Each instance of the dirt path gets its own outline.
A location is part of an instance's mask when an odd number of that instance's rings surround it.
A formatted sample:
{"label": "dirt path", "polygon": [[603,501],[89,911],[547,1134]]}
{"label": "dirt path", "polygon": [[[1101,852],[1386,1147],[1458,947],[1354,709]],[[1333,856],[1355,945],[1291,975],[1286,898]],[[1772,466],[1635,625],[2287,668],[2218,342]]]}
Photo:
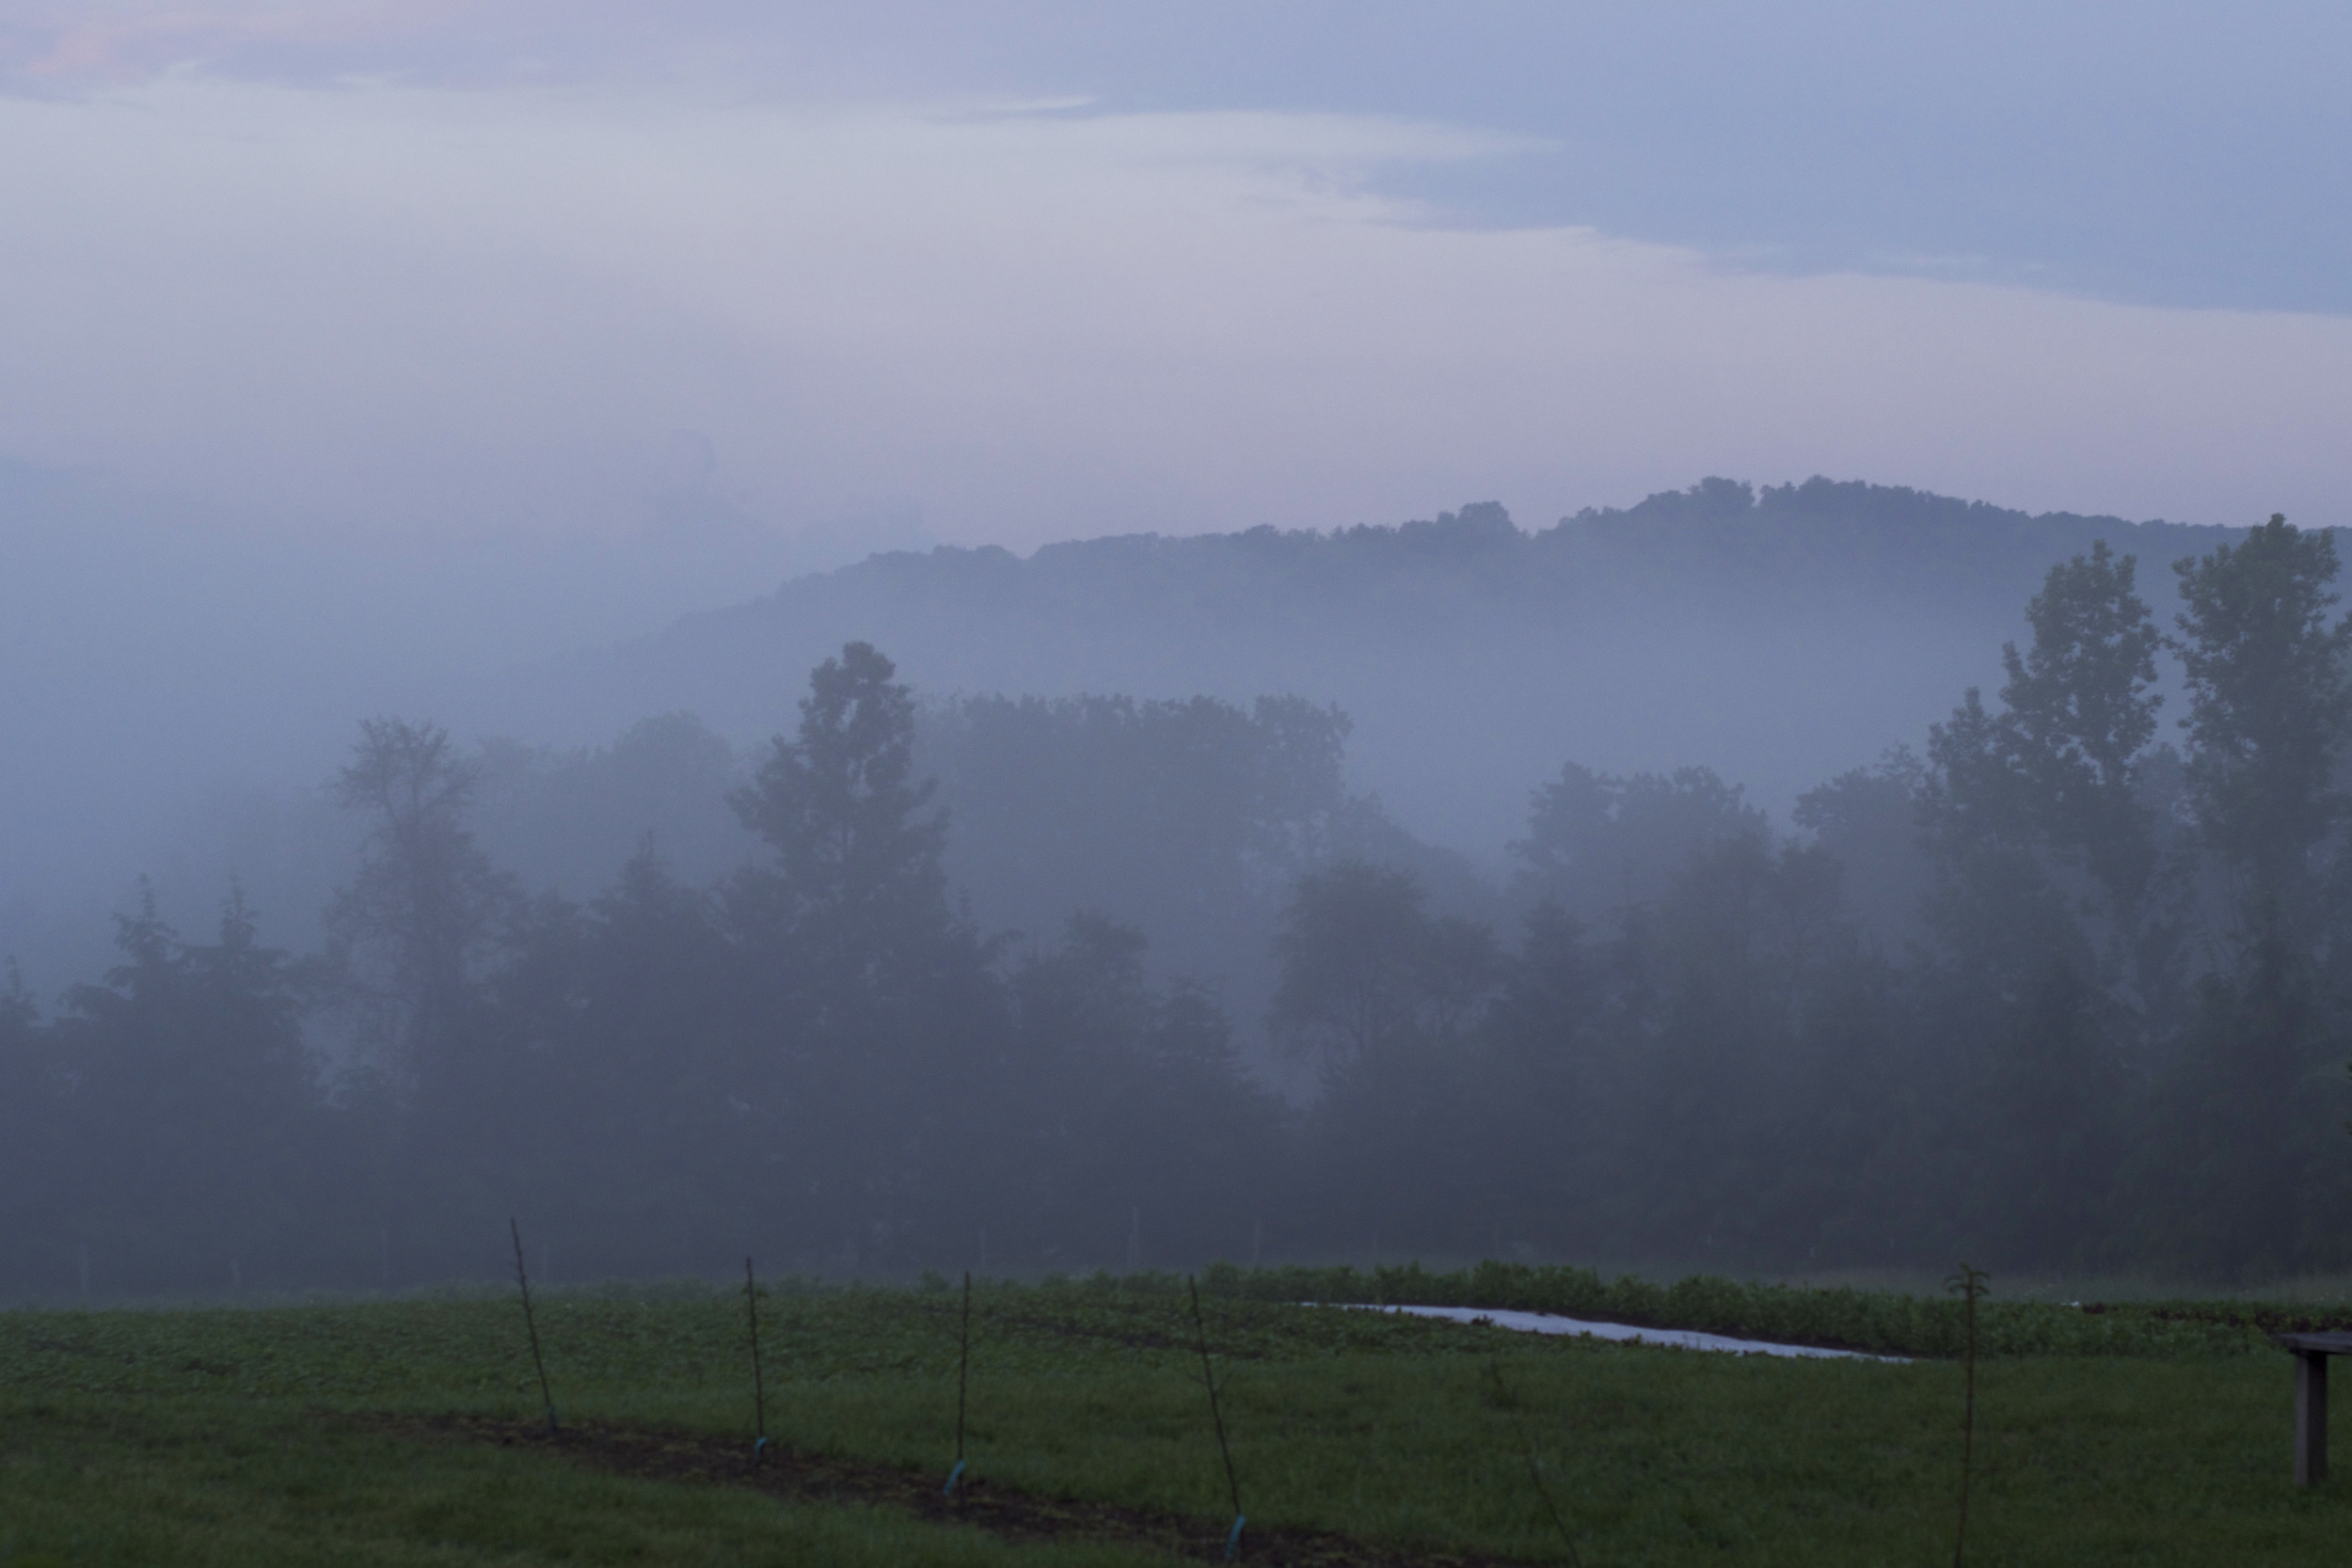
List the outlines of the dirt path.
{"label": "dirt path", "polygon": [[[1200,1560],[1223,1561],[1227,1522],[1101,1503],[1055,1498],[973,1480],[951,1501],[941,1495],[944,1477],[866,1462],[823,1456],[771,1445],[755,1470],[745,1442],[672,1430],[594,1422],[570,1423],[553,1436],[532,1423],[463,1415],[387,1422],[388,1429],[421,1437],[546,1449],[599,1469],[634,1478],[737,1486],[800,1500],[857,1503],[897,1511],[935,1522],[965,1524],[1010,1541],[1085,1540],[1146,1546]],[[1252,1526],[1247,1530],[1241,1560],[1279,1568],[1517,1568],[1517,1560],[1479,1554],[1414,1551],[1326,1531]]]}

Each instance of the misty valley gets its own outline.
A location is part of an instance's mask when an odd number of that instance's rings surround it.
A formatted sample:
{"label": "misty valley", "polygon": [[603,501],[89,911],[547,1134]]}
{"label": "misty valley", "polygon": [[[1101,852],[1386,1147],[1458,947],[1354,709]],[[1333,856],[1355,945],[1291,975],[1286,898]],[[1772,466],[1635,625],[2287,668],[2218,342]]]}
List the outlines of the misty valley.
{"label": "misty valley", "polygon": [[1718,1567],[2183,1568],[2345,1561],[2352,1306],[2352,472],[2348,7],[1296,3],[0,0],[0,1568],[1172,1568]]}
{"label": "misty valley", "polygon": [[[73,985],[0,997],[0,1291],[39,1302],[395,1290],[500,1274],[515,1216],[547,1281],[723,1275],[749,1254],[804,1275],[910,1278],[926,1270],[1020,1276],[1338,1259],[1480,1259],[1804,1276],[1978,1263],[2040,1276],[2136,1275],[2249,1285],[2347,1267],[2351,680],[2332,533],[2034,518],[1856,485],[1767,492],[1713,483],[1530,537],[1492,507],[1387,531],[1074,546],[1025,563],[977,551],[882,558],[521,687],[598,717],[732,660],[717,719],[672,706],[574,749],[461,737],[430,715],[366,719],[322,790],[240,809],[212,920],[167,919],[152,884],[117,920],[114,965]],[[1802,757],[1755,751],[1758,714],[1726,713],[1729,759],[1705,752],[1709,718],[1628,663],[1552,683],[1565,638],[1672,606],[1630,656],[1738,657],[1694,631],[1803,618],[1843,602],[1856,626],[1820,689],[1778,693],[1797,732],[1878,724],[1878,759],[1783,788]],[[1367,721],[1414,801],[1461,780],[1459,822],[1490,825],[1498,791],[1519,800],[1502,832],[1412,830],[1350,755]],[[1989,677],[1898,714],[1932,669],[1856,694],[1903,659],[1907,603],[1932,642],[1967,632]],[[1600,767],[1645,708],[1692,750],[1676,766]],[[1267,672],[1334,669],[1376,628],[1391,639],[1353,677],[1233,691]],[[1801,676],[1785,644],[1761,640],[1751,679]],[[1777,816],[1731,768],[1764,756]],[[1721,702],[1742,674],[1717,671],[1695,687]]]}

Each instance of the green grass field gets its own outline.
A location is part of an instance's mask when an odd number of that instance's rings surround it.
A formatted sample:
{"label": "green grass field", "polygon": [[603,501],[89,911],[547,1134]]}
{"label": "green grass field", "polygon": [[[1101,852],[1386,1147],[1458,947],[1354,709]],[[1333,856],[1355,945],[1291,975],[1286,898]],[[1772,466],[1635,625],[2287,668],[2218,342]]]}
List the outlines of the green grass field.
{"label": "green grass field", "polygon": [[[779,1496],[715,1479],[652,1479],[603,1459],[595,1437],[661,1436],[748,1461],[754,1428],[741,1294],[702,1288],[563,1291],[541,1301],[540,1329],[567,1444],[548,1442],[519,1307],[492,1295],[264,1308],[0,1313],[0,1568],[44,1563],[1145,1563],[1219,1554],[1231,1512],[1180,1285],[1146,1278],[982,1286],[976,1300],[967,1455],[984,1492],[1108,1506],[1010,1535],[858,1493]],[[1960,1366],[1739,1357],[1548,1338],[1269,1299],[1333,1276],[1218,1275],[1206,1306],[1254,1558],[1265,1561],[1569,1560],[1531,1470],[1531,1455],[1585,1563],[1916,1564],[1949,1560],[1959,1472]],[[2302,1492],[2291,1486],[2289,1359],[2226,1310],[2185,1319],[2158,1306],[2091,1314],[2014,1304],[1988,1314],[1968,1560],[2006,1564],[2339,1562],[2352,1555],[2352,1479]],[[958,1297],[948,1290],[780,1289],[762,1302],[771,1437],[877,1478],[911,1472],[930,1497],[953,1459]],[[1787,1336],[1939,1351],[1956,1321],[1948,1302],[1701,1285],[1682,1289],[1686,1319],[1773,1318]],[[1475,1275],[1358,1278],[1395,1299],[1475,1291]],[[1586,1289],[1564,1271],[1502,1271],[1487,1287],[1522,1297]],[[1649,1288],[1652,1320],[1675,1316],[1674,1291]]]}

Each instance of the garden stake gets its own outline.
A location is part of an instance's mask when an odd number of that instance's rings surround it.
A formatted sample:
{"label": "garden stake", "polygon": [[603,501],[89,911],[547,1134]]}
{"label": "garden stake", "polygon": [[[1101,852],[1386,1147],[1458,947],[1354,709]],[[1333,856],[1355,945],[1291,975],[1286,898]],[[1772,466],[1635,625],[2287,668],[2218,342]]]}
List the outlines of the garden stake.
{"label": "garden stake", "polygon": [[[1518,1422],[1521,1443],[1534,1487],[1565,1546],[1572,1568],[1581,1568],[1581,1559],[1571,1532],[1542,1477],[1532,1432],[1522,1411]],[[1489,1357],[1489,1372],[1495,1386],[1497,1401],[1502,1407],[1518,1411],[1517,1402],[1502,1379],[1498,1358]]]}
{"label": "garden stake", "polygon": [[755,1379],[755,1439],[753,1460],[755,1468],[760,1464],[769,1442],[765,1430],[764,1406],[764,1390],[759,1345],[759,1325],[753,1259],[746,1256],[746,1290],[752,1364]]}
{"label": "garden stake", "polygon": [[1964,1557],[1964,1540],[1973,1452],[1974,1378],[1977,1346],[1977,1307],[1989,1286],[1990,1275],[1963,1262],[1957,1273],[1946,1281],[1947,1290],[1963,1297],[1965,1305],[1966,1341],[1965,1348],[1965,1388],[1963,1413],[1963,1455],[1954,1562],[1955,1568],[1962,1568]]}
{"label": "garden stake", "polygon": [[965,1468],[964,1437],[968,1371],[971,1296],[971,1275],[967,1270],[963,1276],[963,1284],[960,1345],[959,1391],[956,1433],[956,1462],[942,1495],[951,1498],[955,1497],[961,1477]]}
{"label": "garden stake", "polygon": [[516,1266],[521,1301],[525,1314],[534,1363],[541,1385],[548,1431],[551,1436],[558,1432],[558,1421],[545,1368],[524,1262],[524,1254],[516,1221],[510,1215],[510,1229],[514,1243]]}
{"label": "garden stake", "polygon": [[1228,1561],[1238,1558],[1246,1520],[1239,1501],[1237,1481],[1222,1419],[1216,1381],[1206,1342],[1205,1324],[1199,1300],[1197,1282],[1187,1275],[1187,1286],[1200,1359],[1216,1433],[1229,1482],[1229,1492],[1235,1517],[1226,1544],[1225,1557]]}

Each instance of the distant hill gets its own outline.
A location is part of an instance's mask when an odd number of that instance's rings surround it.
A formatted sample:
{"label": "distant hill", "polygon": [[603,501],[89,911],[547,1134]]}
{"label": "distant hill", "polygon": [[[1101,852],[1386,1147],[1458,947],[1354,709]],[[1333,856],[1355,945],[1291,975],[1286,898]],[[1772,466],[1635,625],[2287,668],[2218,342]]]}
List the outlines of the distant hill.
{"label": "distant hill", "polygon": [[1997,685],[1999,649],[2049,565],[2103,540],[2140,560],[2142,591],[2170,623],[2173,560],[2209,550],[2232,530],[2063,514],[2035,515],[1902,488],[1820,480],[1765,489],[1717,478],[1622,509],[1587,510],[1530,534],[1492,502],[1399,526],[1191,536],[1130,535],[1048,546],[1025,558],[993,546],[879,555],[729,609],[686,617],[659,637],[547,665],[482,689],[472,724],[565,740],[609,736],[643,714],[687,708],[742,741],[789,726],[808,668],[852,638],[876,642],[922,691],[1249,697],[1280,691],[1340,705],[1357,722],[1350,753],[1354,787],[1378,792],[1393,818],[1422,837],[1492,854],[1521,829],[1529,791],[1570,759],[1616,772],[1708,763],[1778,813],[1806,787],[1899,743],[1915,744],[1970,684]]}

